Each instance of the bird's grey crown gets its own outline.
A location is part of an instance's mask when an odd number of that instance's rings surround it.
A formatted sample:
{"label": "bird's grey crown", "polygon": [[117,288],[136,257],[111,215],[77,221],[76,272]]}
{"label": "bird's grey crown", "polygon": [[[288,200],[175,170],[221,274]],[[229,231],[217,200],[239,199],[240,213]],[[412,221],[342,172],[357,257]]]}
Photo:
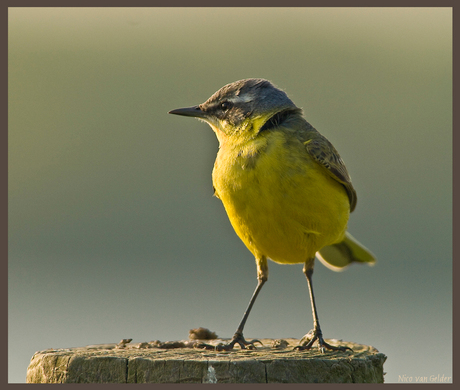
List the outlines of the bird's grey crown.
{"label": "bird's grey crown", "polygon": [[[226,117],[230,122],[237,123],[250,116],[264,115],[268,113],[274,113],[289,109],[298,109],[295,105],[289,98],[285,92],[277,88],[268,80],[257,78],[250,78],[237,81],[226,85],[213,94],[207,101],[200,105],[201,109],[215,115],[220,118]],[[221,104],[225,102],[231,105],[231,110],[226,113],[221,111]]]}
{"label": "bird's grey crown", "polygon": [[285,92],[277,88],[268,80],[257,78],[250,78],[241,80],[228,84],[223,87],[210,97],[206,103],[211,102],[220,102],[227,100],[235,104],[242,103],[246,103],[250,106],[254,107],[257,106],[264,111],[270,111],[278,107],[282,109],[291,107],[296,108],[295,104],[290,100]]}

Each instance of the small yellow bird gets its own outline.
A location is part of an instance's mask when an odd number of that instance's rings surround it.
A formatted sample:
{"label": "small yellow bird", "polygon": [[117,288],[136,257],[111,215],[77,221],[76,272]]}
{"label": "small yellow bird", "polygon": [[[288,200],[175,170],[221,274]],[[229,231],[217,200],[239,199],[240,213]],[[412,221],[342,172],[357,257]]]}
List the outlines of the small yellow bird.
{"label": "small yellow bird", "polygon": [[268,277],[267,259],[284,264],[304,263],[303,271],[307,279],[312,309],[314,328],[301,339],[298,350],[309,350],[316,341],[321,351],[326,349],[343,351],[349,348],[330,345],[325,342],[319,323],[312,283],[312,278],[315,256],[328,267],[337,271],[354,262],[374,264],[376,260],[373,254],[347,232],[348,215],[356,207],[357,197],[345,165],[333,145],[304,119],[301,109],[297,107],[284,92],[265,79],[244,79],[224,86],[203,103],[197,106],[173,110],[168,113],[198,118],[208,123],[218,138],[219,148],[212,175],[215,195],[222,201],[234,230],[255,257],[257,268],[258,283],[238,328],[231,341],[219,349],[230,350],[237,344],[243,349],[253,347],[258,340],[246,341],[242,334],[244,326],[257,296]]}

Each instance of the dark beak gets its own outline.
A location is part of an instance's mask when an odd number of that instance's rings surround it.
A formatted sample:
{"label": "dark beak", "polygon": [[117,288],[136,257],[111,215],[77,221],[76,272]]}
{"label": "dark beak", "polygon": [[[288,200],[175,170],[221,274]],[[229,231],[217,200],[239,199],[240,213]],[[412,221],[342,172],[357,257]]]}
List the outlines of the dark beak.
{"label": "dark beak", "polygon": [[200,118],[205,118],[209,115],[206,112],[201,110],[199,106],[192,106],[194,107],[181,108],[169,111],[168,113],[171,114],[186,116]]}

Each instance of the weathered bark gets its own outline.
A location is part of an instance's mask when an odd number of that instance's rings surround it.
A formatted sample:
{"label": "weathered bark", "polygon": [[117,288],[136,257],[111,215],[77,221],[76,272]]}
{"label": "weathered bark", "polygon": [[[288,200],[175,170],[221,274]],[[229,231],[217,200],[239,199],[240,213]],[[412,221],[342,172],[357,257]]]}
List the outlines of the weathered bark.
{"label": "weathered bark", "polygon": [[[254,350],[246,350],[236,349],[229,352],[180,347],[187,346],[187,341],[175,343],[176,348],[158,348],[161,343],[140,343],[118,347],[114,344],[99,345],[77,348],[39,351],[34,354],[28,368],[27,383],[382,383],[384,379],[383,364],[387,357],[372,347],[358,344],[328,340],[331,344],[349,346],[354,352],[319,351],[316,347],[309,351],[292,350],[299,340],[293,339],[284,339],[290,344],[283,348],[283,343],[273,344],[273,339],[261,339],[264,345]],[[223,340],[212,340],[214,344]]]}

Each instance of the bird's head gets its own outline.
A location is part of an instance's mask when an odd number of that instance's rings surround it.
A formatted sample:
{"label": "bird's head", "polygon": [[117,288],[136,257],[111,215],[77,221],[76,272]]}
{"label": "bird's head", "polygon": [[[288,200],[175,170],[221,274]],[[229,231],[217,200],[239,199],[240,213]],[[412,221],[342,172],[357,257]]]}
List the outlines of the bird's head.
{"label": "bird's head", "polygon": [[268,80],[252,78],[238,81],[224,86],[203,103],[192,107],[176,109],[168,113],[173,114],[194,117],[207,122],[214,130],[220,142],[228,138],[250,139],[255,138],[262,129],[279,125],[289,113],[298,113],[302,111],[288,98],[285,92],[277,88]]}

